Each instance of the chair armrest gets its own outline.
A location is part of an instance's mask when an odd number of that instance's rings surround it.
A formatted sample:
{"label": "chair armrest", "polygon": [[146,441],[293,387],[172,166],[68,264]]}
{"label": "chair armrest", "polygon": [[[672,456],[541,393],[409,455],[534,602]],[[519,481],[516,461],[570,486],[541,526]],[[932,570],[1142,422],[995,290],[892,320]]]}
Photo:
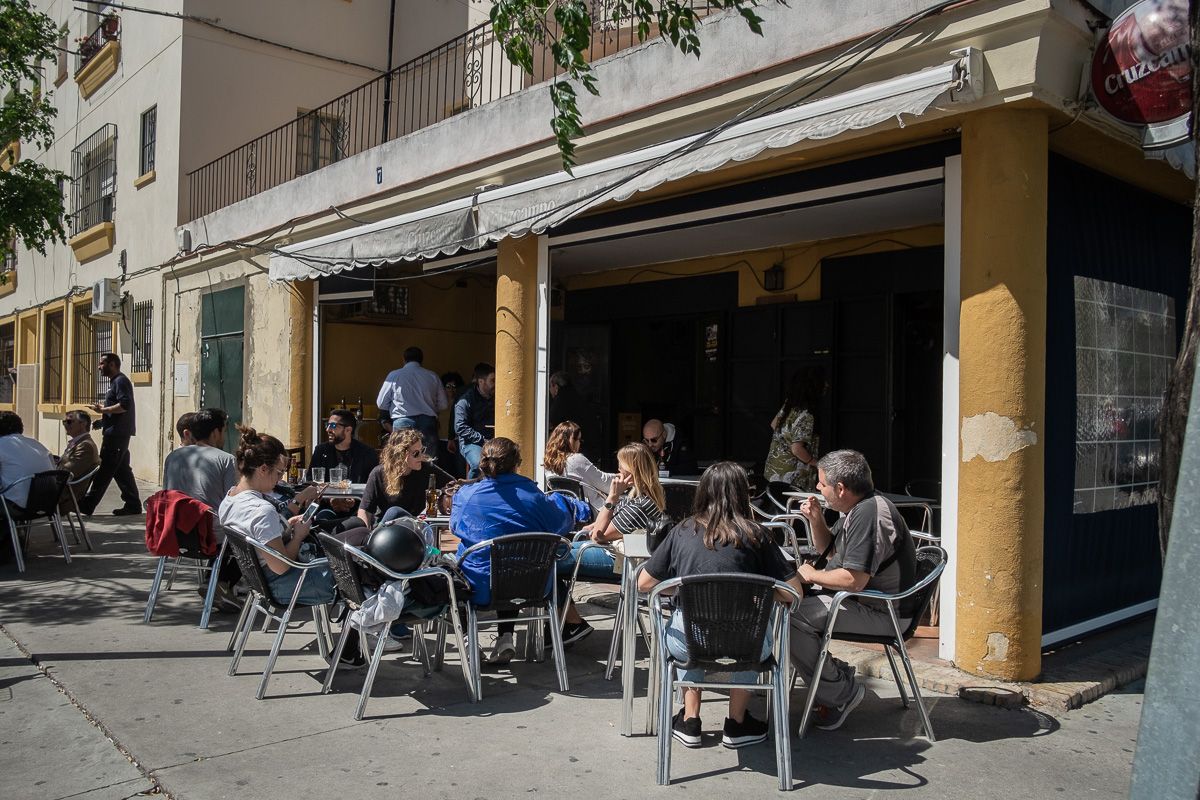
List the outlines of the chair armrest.
{"label": "chair armrest", "polygon": [[33,480],[34,475],[28,475],[0,488],[0,495],[6,492],[10,489],[24,482]]}
{"label": "chair armrest", "polygon": [[70,480],[67,483],[68,486],[74,486],[91,479],[99,470],[101,466],[97,465],[92,470],[76,479]]}
{"label": "chair armrest", "polygon": [[890,594],[874,590],[851,591],[847,590],[839,591],[835,594],[833,604],[837,608],[845,599],[857,597],[871,598],[891,602],[904,599],[922,590],[934,581],[938,579],[944,570],[946,565],[945,551],[942,550],[943,559],[927,576],[904,591]]}
{"label": "chair armrest", "polygon": [[261,552],[274,558],[284,563],[289,566],[304,570],[311,569],[320,566],[325,566],[329,563],[327,558],[320,558],[307,562],[294,561],[278,551],[263,544],[249,537],[243,536],[244,539],[253,547]]}

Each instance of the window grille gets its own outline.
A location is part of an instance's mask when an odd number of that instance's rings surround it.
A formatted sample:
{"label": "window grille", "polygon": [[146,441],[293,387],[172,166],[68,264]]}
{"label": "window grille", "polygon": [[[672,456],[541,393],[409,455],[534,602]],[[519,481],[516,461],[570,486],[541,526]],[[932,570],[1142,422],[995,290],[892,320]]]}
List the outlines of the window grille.
{"label": "window grille", "polygon": [[90,317],[90,304],[82,304],[74,307],[72,355],[73,368],[73,400],[77,403],[89,403],[102,401],[109,387],[109,379],[101,374],[98,368],[100,354],[112,351],[112,323],[105,320],[97,320]]}
{"label": "window grille", "polygon": [[302,110],[297,112],[296,173],[300,175],[310,173],[340,160],[346,155],[342,132],[342,123],[337,115]]}
{"label": "window grille", "polygon": [[0,403],[10,404],[14,403],[14,390],[13,377],[15,369],[15,323],[8,323],[0,326]]}
{"label": "window grille", "polygon": [[42,388],[42,400],[46,403],[61,403],[63,399],[63,375],[64,313],[60,310],[47,313],[44,318]]}
{"label": "window grille", "polygon": [[139,175],[144,175],[155,169],[156,121],[157,106],[153,106],[141,115],[141,139],[139,169]]}
{"label": "window grille", "polygon": [[73,211],[71,215],[71,224],[73,233],[80,233],[100,223],[113,221],[115,206],[116,178],[116,151],[117,127],[110,123],[102,127],[72,151]]}
{"label": "window grille", "polygon": [[133,372],[148,372],[152,371],[153,323],[153,301],[145,301],[134,305],[132,319],[132,326],[133,352],[131,368]]}

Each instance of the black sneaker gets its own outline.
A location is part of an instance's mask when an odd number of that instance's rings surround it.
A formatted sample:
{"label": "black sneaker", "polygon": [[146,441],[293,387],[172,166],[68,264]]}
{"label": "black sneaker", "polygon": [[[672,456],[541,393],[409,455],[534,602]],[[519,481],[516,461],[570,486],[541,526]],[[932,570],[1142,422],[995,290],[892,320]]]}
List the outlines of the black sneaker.
{"label": "black sneaker", "polygon": [[143,512],[141,507],[123,507],[112,510],[112,516],[122,516],[141,515]]}
{"label": "black sneaker", "polygon": [[726,748],[735,749],[759,743],[766,740],[768,733],[768,726],[766,722],[756,719],[747,711],[742,722],[737,722],[731,718],[725,718],[722,736],[722,743]]}
{"label": "black sneaker", "polygon": [[350,636],[339,658],[339,665],[343,668],[359,669],[366,666],[367,662],[359,647],[358,636],[356,632],[351,632]]}
{"label": "black sneaker", "polygon": [[583,620],[579,623],[568,623],[562,627],[562,639],[564,646],[573,644],[585,638],[595,630],[590,624]]}
{"label": "black sneaker", "polygon": [[690,748],[696,748],[701,746],[702,742],[701,721],[699,717],[684,719],[684,710],[681,708],[674,717],[672,723],[672,734],[675,739]]}

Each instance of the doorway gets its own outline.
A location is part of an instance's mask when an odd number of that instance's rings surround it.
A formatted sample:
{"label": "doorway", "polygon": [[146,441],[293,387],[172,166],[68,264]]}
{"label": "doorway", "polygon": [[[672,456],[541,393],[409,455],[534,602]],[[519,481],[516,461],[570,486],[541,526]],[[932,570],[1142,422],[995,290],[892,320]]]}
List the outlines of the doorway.
{"label": "doorway", "polygon": [[239,286],[202,295],[201,303],[201,344],[200,371],[201,375],[200,408],[221,408],[228,415],[224,447],[227,452],[235,452],[238,436],[236,425],[243,421],[244,373],[244,314],[245,286]]}

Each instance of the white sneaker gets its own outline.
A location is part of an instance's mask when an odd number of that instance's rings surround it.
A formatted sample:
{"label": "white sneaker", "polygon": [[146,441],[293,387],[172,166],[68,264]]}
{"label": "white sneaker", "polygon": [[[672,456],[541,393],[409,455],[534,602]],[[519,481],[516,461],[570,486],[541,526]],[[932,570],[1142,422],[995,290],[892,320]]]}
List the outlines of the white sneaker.
{"label": "white sneaker", "polygon": [[[402,641],[395,639],[388,635],[385,640],[384,649],[385,653],[400,651],[405,645]],[[371,634],[367,634],[368,644],[372,653],[377,645],[378,637]]]}
{"label": "white sneaker", "polygon": [[515,655],[516,651],[513,634],[503,634],[497,636],[494,643],[492,651],[487,660],[487,664],[502,665],[509,663]]}

